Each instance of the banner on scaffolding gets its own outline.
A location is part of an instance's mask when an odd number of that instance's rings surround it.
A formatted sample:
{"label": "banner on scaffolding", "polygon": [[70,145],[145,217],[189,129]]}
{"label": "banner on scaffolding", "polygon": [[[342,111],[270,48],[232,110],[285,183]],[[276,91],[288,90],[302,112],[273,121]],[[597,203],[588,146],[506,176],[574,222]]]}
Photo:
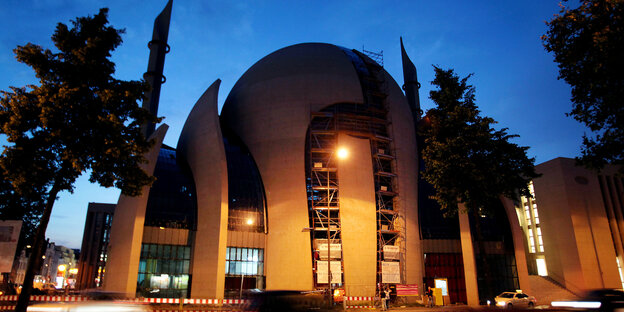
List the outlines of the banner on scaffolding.
{"label": "banner on scaffolding", "polygon": [[399,246],[389,245],[385,245],[384,247],[383,245],[383,250],[384,260],[398,260],[399,258]]}
{"label": "banner on scaffolding", "polygon": [[396,285],[397,296],[415,296],[419,295],[418,289],[418,285],[416,284],[406,284],[402,285]]}
{"label": "banner on scaffolding", "polygon": [[[331,259],[340,259],[342,253],[341,248],[341,244],[331,244],[329,249],[331,249],[329,251],[331,255]],[[318,244],[318,248],[319,258],[322,259],[326,260],[327,259],[328,251],[328,244],[326,243],[320,243],[322,244]]]}
{"label": "banner on scaffolding", "polygon": [[[317,283],[324,284],[328,283],[328,261],[317,261],[316,274],[317,272]],[[331,261],[331,267],[332,283],[342,283],[342,272],[341,261]]]}
{"label": "banner on scaffolding", "polygon": [[399,262],[395,262],[383,261],[382,264],[382,283],[400,283],[400,275]]}

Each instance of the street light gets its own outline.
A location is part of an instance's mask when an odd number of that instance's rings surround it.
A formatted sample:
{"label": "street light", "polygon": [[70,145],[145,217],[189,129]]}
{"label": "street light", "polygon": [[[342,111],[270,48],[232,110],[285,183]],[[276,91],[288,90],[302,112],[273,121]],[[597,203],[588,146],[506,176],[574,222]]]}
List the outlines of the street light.
{"label": "street light", "polygon": [[[244,280],[244,275],[245,269],[247,265],[247,261],[245,261],[249,259],[241,259],[243,260],[241,268],[241,283],[240,288],[239,299],[242,299],[243,284]],[[251,217],[249,217],[248,219],[247,217],[246,223],[249,227],[250,226],[254,224],[254,219]]]}
{"label": "street light", "polygon": [[339,147],[338,149],[332,152],[328,160],[327,165],[327,247],[328,281],[328,285],[329,305],[333,307],[333,299],[332,280],[333,278],[331,270],[331,242],[330,219],[330,168],[330,164],[333,156],[336,154],[337,158],[342,160],[347,158],[349,154],[347,149],[343,147]]}

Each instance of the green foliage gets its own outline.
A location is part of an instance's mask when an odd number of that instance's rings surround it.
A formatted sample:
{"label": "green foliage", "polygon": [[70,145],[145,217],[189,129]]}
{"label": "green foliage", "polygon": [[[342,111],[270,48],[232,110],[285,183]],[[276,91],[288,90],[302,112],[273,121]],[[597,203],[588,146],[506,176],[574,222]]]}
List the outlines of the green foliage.
{"label": "green foliage", "polygon": [[447,215],[456,214],[459,203],[464,203],[467,210],[488,214],[489,204],[503,196],[516,199],[518,192],[529,197],[528,182],[539,175],[534,172],[534,159],[526,157],[527,147],[521,147],[508,141],[518,135],[509,135],[506,129],[496,130],[491,127],[496,123],[492,118],[482,117],[475,103],[474,87],[466,83],[470,76],[460,79],[452,70],[444,70],[434,66],[436,75],[432,84],[439,88],[430,92],[430,97],[438,106],[428,110],[419,131],[425,142],[422,154],[425,164],[422,177],[436,189],[435,198]]}
{"label": "green foliage", "polygon": [[63,190],[72,191],[75,180],[87,170],[91,171],[90,181],[106,187],[117,186],[125,195],[139,195],[142,187],[152,182],[153,178],[146,174],[139,166],[145,162],[143,155],[152,145],[142,134],[141,125],[148,121],[158,121],[149,112],[139,107],[137,101],[141,100],[147,87],[144,81],[123,81],[114,78],[115,64],[109,60],[112,51],[121,44],[121,30],[108,26],[107,9],[101,9],[96,16],[76,18],[71,29],[59,22],[52,38],[58,53],[30,43],[14,49],[17,60],[29,66],[35,71],[40,84],[19,88],[11,87],[9,91],[0,91],[0,133],[6,135],[8,143],[0,156],[0,217],[13,218],[23,215],[25,219],[36,218],[28,222],[36,223],[44,208],[44,202],[55,200],[58,192]]}
{"label": "green foliage", "polygon": [[591,135],[584,134],[581,163],[590,168],[600,170],[608,163],[622,166],[620,170],[624,174],[624,24],[624,0],[583,0],[578,8],[571,9],[562,5],[560,13],[547,23],[549,31],[541,38],[547,51],[552,52],[559,67],[559,78],[565,80],[572,88],[572,111],[568,114],[585,125],[592,131]]}

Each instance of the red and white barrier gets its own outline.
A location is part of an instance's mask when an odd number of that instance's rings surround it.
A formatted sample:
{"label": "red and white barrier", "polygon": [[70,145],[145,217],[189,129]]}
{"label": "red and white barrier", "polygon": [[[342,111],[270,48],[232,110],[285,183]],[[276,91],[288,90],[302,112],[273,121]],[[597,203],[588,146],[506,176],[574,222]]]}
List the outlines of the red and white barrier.
{"label": "red and white barrier", "polygon": [[[88,299],[87,297],[79,296],[55,296],[39,295],[30,296],[30,301],[43,302],[72,302],[87,301]],[[17,295],[10,295],[6,296],[0,296],[0,301],[17,301],[19,296]]]}
{"label": "red and white barrier", "polygon": [[350,297],[344,296],[345,300],[350,301],[372,301],[373,299],[373,297]]}
{"label": "red and white barrier", "polygon": [[373,297],[355,296],[347,296],[343,297],[343,308],[346,309],[353,309],[364,308],[371,309],[375,308],[374,305],[348,305],[348,303],[353,303],[353,301],[366,301],[371,302],[375,299]]}
{"label": "red and white barrier", "polygon": [[[224,304],[231,305],[236,305],[245,304],[248,300],[240,299],[182,299],[182,304],[205,305],[220,305]],[[91,300],[87,297],[81,296],[55,296],[37,295],[30,297],[30,301],[39,302],[73,302],[86,301]],[[179,304],[181,299],[179,298],[135,298],[137,299],[119,300],[128,302],[145,303],[168,304]],[[18,301],[18,295],[9,295],[7,296],[0,296],[0,302],[5,301]]]}

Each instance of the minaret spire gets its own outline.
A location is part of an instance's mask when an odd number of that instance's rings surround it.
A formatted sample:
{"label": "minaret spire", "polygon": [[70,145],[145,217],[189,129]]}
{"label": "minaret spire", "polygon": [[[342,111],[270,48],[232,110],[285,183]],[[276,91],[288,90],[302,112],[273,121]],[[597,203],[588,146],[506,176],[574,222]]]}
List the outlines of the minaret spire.
{"label": "minaret spire", "polygon": [[[148,44],[150,52],[147,71],[144,75],[144,79],[148,82],[151,88],[146,94],[142,107],[149,110],[153,114],[157,116],[161,86],[166,80],[163,71],[165,58],[165,54],[169,52],[170,48],[167,43],[172,7],[172,0],[169,0],[161,13],[157,17],[154,22],[153,35],[152,39]],[[154,132],[155,126],[153,123],[147,123],[144,134],[148,137]]]}
{"label": "minaret spire", "polygon": [[422,113],[420,106],[419,93],[420,84],[418,81],[416,68],[409,58],[406,52],[403,44],[402,37],[400,39],[403,71],[404,83],[403,87],[402,87],[405,92],[406,97],[413,116],[414,122],[416,125],[419,121]]}

